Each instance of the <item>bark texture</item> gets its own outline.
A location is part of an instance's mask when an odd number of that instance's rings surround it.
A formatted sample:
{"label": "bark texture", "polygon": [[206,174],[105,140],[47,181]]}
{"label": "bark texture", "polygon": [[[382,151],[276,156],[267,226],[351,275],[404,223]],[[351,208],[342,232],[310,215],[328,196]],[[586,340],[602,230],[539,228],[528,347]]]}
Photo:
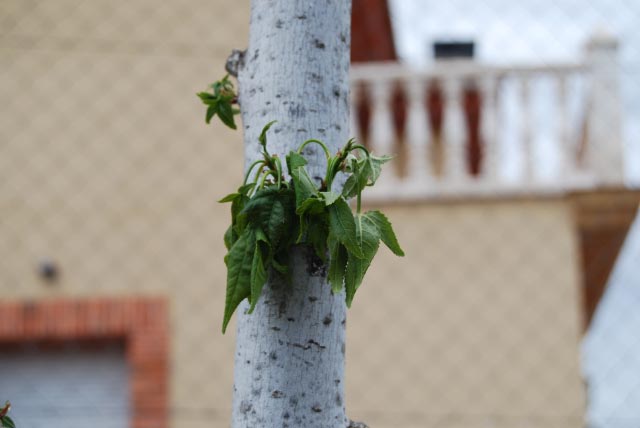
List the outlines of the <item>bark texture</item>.
{"label": "bark texture", "polygon": [[[246,315],[246,301],[237,312],[238,331],[235,361],[235,377],[232,428],[343,428],[348,426],[344,404],[344,363],[346,311],[343,294],[333,295],[326,279],[326,266],[305,247],[292,249],[293,286],[270,279],[253,314]],[[259,157],[258,134],[268,121],[277,120],[268,135],[268,149],[282,158],[306,139],[315,138],[323,140],[334,152],[348,140],[349,86],[348,80],[351,0],[304,1],[300,0],[252,0],[249,47],[238,62],[239,96],[244,129],[245,166]],[[310,176],[319,181],[324,175],[326,164],[323,152],[312,144],[305,149]]]}

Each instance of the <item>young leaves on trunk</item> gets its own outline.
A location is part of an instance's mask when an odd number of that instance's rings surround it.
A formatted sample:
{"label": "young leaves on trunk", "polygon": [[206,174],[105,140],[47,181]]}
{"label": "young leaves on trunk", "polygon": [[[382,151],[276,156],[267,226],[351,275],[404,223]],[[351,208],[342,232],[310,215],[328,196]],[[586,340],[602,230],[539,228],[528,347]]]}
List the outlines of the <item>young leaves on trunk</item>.
{"label": "young leaves on trunk", "polygon": [[9,401],[7,401],[4,406],[5,407],[0,408],[0,427],[5,428],[16,428],[16,426],[14,422],[11,417],[8,416],[8,413],[11,407],[11,405]]}
{"label": "young leaves on trunk", "polygon": [[227,288],[223,326],[223,333],[236,307],[247,297],[251,306],[249,312],[253,311],[261,293],[262,287],[267,280],[269,266],[284,274],[280,260],[288,258],[283,254],[293,243],[291,234],[287,232],[287,227],[295,227],[294,204],[294,195],[293,190],[270,185],[256,191],[250,198],[242,193],[242,186],[233,198],[231,194],[222,201],[240,205],[234,209],[232,204],[232,225],[225,235],[225,241],[229,250],[225,260],[227,267]]}
{"label": "young leaves on trunk", "polygon": [[[381,166],[391,157],[375,157],[364,147],[350,140],[335,156],[331,156],[323,142],[314,139],[305,141],[295,152],[291,152],[286,156],[287,180],[280,159],[267,151],[267,132],[274,122],[266,125],[259,137],[263,157],[250,165],[243,184],[237,191],[224,197],[220,202],[231,203],[232,221],[223,238],[228,251],[225,260],[227,268],[227,287],[223,325],[224,332],[235,310],[244,299],[249,299],[249,314],[253,311],[270,274],[287,277],[289,271],[288,262],[290,248],[297,244],[309,245],[321,260],[328,262],[328,280],[334,293],[346,290],[346,304],[350,305],[382,241],[397,255],[404,256],[388,218],[378,211],[361,212],[361,194],[365,187],[374,185],[380,174]],[[301,153],[307,144],[319,144],[326,154],[327,168],[324,179],[319,183],[314,182],[306,170],[307,161]],[[349,175],[341,194],[332,191],[332,184],[339,171]],[[357,211],[355,216],[347,201],[354,196],[357,200]],[[253,181],[247,183],[253,173]],[[353,154],[360,153],[360,158]]]}
{"label": "young leaves on trunk", "polygon": [[234,90],[233,83],[229,80],[229,76],[227,75],[220,80],[210,85],[212,92],[200,92],[196,94],[207,107],[205,118],[206,123],[209,124],[212,118],[217,114],[221,121],[227,126],[232,129],[236,129],[234,115],[239,113],[239,110],[233,107],[233,104],[237,104],[237,96]]}

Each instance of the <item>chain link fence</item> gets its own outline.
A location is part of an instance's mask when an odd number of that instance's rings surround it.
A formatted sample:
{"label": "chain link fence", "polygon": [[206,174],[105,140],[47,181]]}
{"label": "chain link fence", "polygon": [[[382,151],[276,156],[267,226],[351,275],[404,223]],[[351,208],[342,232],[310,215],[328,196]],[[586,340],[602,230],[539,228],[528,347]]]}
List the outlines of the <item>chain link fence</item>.
{"label": "chain link fence", "polygon": [[[5,0],[0,3],[0,94],[4,105],[0,119],[0,311],[15,303],[28,306],[37,302],[129,297],[166,299],[168,310],[168,427],[228,427],[231,404],[234,327],[220,335],[225,280],[223,234],[230,214],[215,201],[237,185],[242,175],[242,138],[219,125],[205,126],[203,109],[195,94],[223,74],[222,65],[231,49],[247,45],[249,2],[202,1],[176,2],[84,0]],[[379,198],[369,206],[384,206],[408,255],[401,260],[382,249],[348,316],[346,407],[351,417],[377,428],[567,427],[628,428],[640,426],[640,341],[637,334],[640,277],[637,224],[633,226],[587,334],[583,336],[586,267],[601,264],[605,283],[640,198],[621,188],[626,198],[597,199],[595,221],[581,223],[580,205],[571,196],[530,194],[513,197],[460,198],[389,203]],[[637,114],[640,110],[640,37],[634,29],[640,21],[640,5],[636,2],[522,1],[517,3],[497,0],[440,2],[396,0],[390,4],[399,56],[408,63],[430,65],[428,43],[440,37],[470,37],[477,41],[478,59],[487,63],[552,62],[581,56],[582,44],[597,27],[605,26],[619,38],[625,159],[629,182],[640,176]],[[137,367],[129,363],[127,343],[50,343],[46,340],[6,341],[1,335],[13,328],[8,323],[0,331],[0,400],[11,399],[19,428],[46,426],[126,426],[137,410],[126,380]],[[592,245],[602,256],[590,257]]]}

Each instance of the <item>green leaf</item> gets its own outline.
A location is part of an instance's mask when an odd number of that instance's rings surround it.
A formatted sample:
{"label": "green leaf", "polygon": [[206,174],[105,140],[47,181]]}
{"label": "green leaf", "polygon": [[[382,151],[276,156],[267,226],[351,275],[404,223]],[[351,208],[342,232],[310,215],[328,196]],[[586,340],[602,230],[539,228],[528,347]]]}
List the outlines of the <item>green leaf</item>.
{"label": "green leaf", "polygon": [[4,417],[0,418],[0,422],[1,422],[3,427],[10,428],[14,428],[16,427],[14,421],[8,416],[2,416]]}
{"label": "green leaf", "polygon": [[248,196],[240,195],[232,201],[231,211],[232,217],[232,224],[236,229],[237,234],[241,234],[245,227],[247,222],[247,216],[242,214],[245,206],[248,202],[250,200]]}
{"label": "green leaf", "polygon": [[367,177],[370,182],[368,185],[372,185],[376,182],[380,175],[381,171],[381,166],[385,163],[393,159],[393,156],[383,156],[379,157],[370,155],[367,160],[369,166],[368,171],[368,177]]}
{"label": "green leaf", "polygon": [[232,107],[232,103],[235,97],[235,94],[231,92],[227,91],[223,93],[221,92],[219,96],[219,103],[222,104],[226,104],[230,106],[230,110],[233,114],[237,114],[233,112],[238,112],[240,111]]}
{"label": "green leaf", "polygon": [[234,244],[225,258],[225,262],[227,266],[227,284],[224,315],[222,331],[224,333],[233,313],[241,302],[246,298],[251,297],[251,275],[256,243],[255,238],[255,233],[250,229],[246,229]]}
{"label": "green leaf", "polygon": [[286,226],[286,221],[284,205],[279,199],[274,200],[272,205],[265,215],[266,231],[269,240],[274,246],[278,244]]}
{"label": "green leaf", "polygon": [[256,183],[250,183],[242,186],[238,188],[238,193],[244,195],[248,195],[248,194],[256,185]]}
{"label": "green leaf", "polygon": [[404,256],[405,254],[400,246],[391,224],[387,217],[381,212],[376,210],[374,211],[369,211],[364,214],[364,217],[369,221],[375,225],[382,240],[389,249],[395,254],[399,256]]}
{"label": "green leaf", "polygon": [[1,422],[3,417],[5,417],[9,411],[11,407],[11,403],[7,400],[2,408],[0,408],[0,422]]}
{"label": "green leaf", "polygon": [[225,248],[226,246],[227,250],[229,250],[237,240],[237,233],[236,233],[233,225],[230,225],[225,232],[224,237]]}
{"label": "green leaf", "polygon": [[266,151],[267,138],[266,136],[267,132],[273,124],[278,122],[274,120],[266,124],[263,128],[260,135],[259,135],[258,139],[260,143]]}
{"label": "green leaf", "polygon": [[355,196],[362,191],[367,184],[370,168],[365,158],[351,162],[351,169],[352,173],[345,182],[342,193],[345,198],[350,198]]}
{"label": "green leaf", "polygon": [[354,171],[357,166],[358,158],[351,153],[349,153],[344,160],[344,162],[345,172],[350,173]]}
{"label": "green leaf", "polygon": [[363,257],[363,253],[356,238],[356,227],[353,214],[349,206],[344,199],[339,198],[336,202],[328,207],[330,235],[334,237],[344,245],[350,253],[352,253],[357,257]]}
{"label": "green leaf", "polygon": [[217,112],[219,117],[223,123],[233,130],[237,128],[234,120],[234,116],[232,108],[230,103],[223,102],[218,104],[218,108]]}
{"label": "green leaf", "polygon": [[265,212],[269,211],[274,203],[278,198],[278,194],[282,191],[275,187],[267,187],[259,190],[246,202],[242,212],[246,214],[251,218],[258,218]]}
{"label": "green leaf", "polygon": [[330,260],[328,272],[328,280],[331,285],[333,293],[338,294],[343,288],[345,273],[348,259],[348,254],[346,249],[336,238],[329,238],[329,242]]}
{"label": "green leaf", "polygon": [[307,214],[320,214],[324,212],[325,206],[325,202],[321,199],[317,197],[313,196],[303,201],[300,205],[296,210],[296,214],[300,215]]}
{"label": "green leaf", "polygon": [[237,217],[244,209],[245,205],[250,201],[250,199],[247,195],[238,194],[238,196],[232,200],[232,215],[233,217]]}
{"label": "green leaf", "polygon": [[358,173],[354,173],[348,177],[343,187],[342,194],[346,199],[349,199],[356,196],[365,186],[365,181],[361,179],[360,174]]}
{"label": "green leaf", "polygon": [[219,203],[223,203],[232,202],[242,195],[240,195],[240,193],[235,192],[237,193],[232,193],[227,195],[218,201]]}
{"label": "green leaf", "polygon": [[362,159],[352,160],[349,167],[352,173],[346,181],[342,193],[345,198],[350,198],[355,196],[359,193],[363,191],[366,186],[372,186],[376,182],[380,175],[382,165],[393,158],[389,156],[378,157],[371,155]]}
{"label": "green leaf", "polygon": [[357,174],[352,174],[346,180],[342,190],[342,195],[348,199],[353,197],[357,195],[359,187],[359,182]]}
{"label": "green leaf", "polygon": [[348,259],[345,276],[346,300],[347,306],[350,307],[357,289],[359,288],[368,269],[379,247],[380,236],[375,225],[362,215],[356,215],[355,219],[357,240],[362,250],[363,256],[359,258],[350,253],[348,255]]}
{"label": "green leaf", "polygon": [[267,274],[259,243],[255,247],[251,270],[251,286],[250,307],[248,313],[252,313],[259,299],[263,287],[267,279]]}
{"label": "green leaf", "polygon": [[307,238],[306,240],[308,244],[312,246],[316,254],[322,261],[326,261],[327,255],[327,244],[328,226],[325,219],[325,216],[310,216],[310,220],[308,225]]}
{"label": "green leaf", "polygon": [[309,176],[307,172],[304,167],[298,167],[293,170],[292,177],[295,190],[296,200],[296,208],[300,207],[304,201],[313,196],[317,195],[318,190],[312,179]]}
{"label": "green leaf", "polygon": [[332,205],[341,195],[337,193],[330,191],[326,192],[320,192],[320,194],[323,198],[326,206]]}
{"label": "green leaf", "polygon": [[258,191],[246,204],[242,212],[247,217],[250,222],[259,227],[265,232],[271,245],[275,247],[279,242],[285,231],[287,224],[291,222],[291,214],[293,202],[293,196],[290,190],[273,187],[269,187]]}
{"label": "green leaf", "polygon": [[217,202],[222,203],[232,202],[236,200],[242,196],[247,196],[250,191],[255,187],[256,183],[250,183],[240,187],[236,192],[227,195]]}
{"label": "green leaf", "polygon": [[217,106],[215,105],[211,105],[207,108],[206,112],[205,121],[207,124],[210,124],[211,119],[214,117],[217,111]]}
{"label": "green leaf", "polygon": [[286,156],[286,162],[289,175],[293,175],[294,170],[300,167],[304,167],[307,163],[306,159],[301,155],[296,152],[292,151]]}
{"label": "green leaf", "polygon": [[208,106],[205,117],[206,124],[209,124],[212,118],[217,114],[223,123],[233,129],[236,129],[234,117],[239,111],[231,106],[236,102],[236,95],[233,84],[226,76],[221,80],[213,83],[211,86],[213,93],[205,92],[200,92],[196,94],[204,104]]}
{"label": "green leaf", "polygon": [[200,92],[196,94],[201,100],[205,105],[210,105],[215,106],[219,99],[212,94],[207,92]]}

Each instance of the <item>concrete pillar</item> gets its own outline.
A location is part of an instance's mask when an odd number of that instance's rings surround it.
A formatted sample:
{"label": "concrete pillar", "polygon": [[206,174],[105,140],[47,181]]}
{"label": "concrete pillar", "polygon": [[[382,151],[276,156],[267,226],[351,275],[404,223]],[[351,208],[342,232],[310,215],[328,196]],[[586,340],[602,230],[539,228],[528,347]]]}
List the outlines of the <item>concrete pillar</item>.
{"label": "concrete pillar", "polygon": [[621,185],[624,179],[622,136],[621,96],[619,84],[618,41],[616,37],[604,31],[600,30],[589,39],[586,45],[586,62],[590,72],[590,86],[586,144],[584,152],[583,163],[586,170],[594,174],[599,185],[613,187]]}

